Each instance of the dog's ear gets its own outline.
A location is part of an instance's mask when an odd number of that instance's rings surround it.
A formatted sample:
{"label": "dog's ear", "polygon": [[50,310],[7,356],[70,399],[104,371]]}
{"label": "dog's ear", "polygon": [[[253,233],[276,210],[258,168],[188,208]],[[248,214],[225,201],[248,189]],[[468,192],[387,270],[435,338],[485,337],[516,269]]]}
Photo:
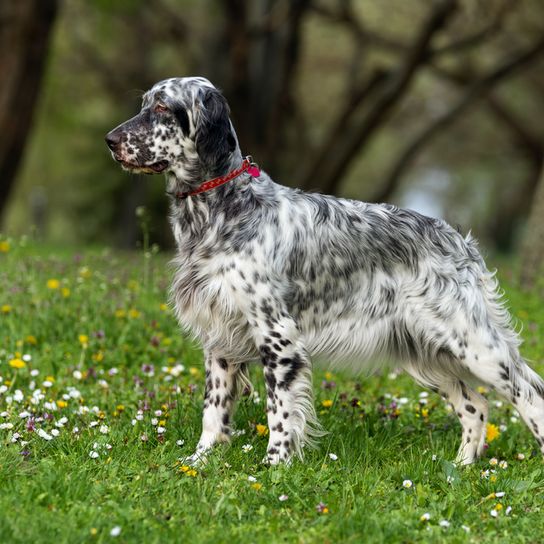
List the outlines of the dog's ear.
{"label": "dog's ear", "polygon": [[206,88],[203,92],[200,105],[201,109],[195,138],[196,150],[203,165],[214,175],[224,167],[226,161],[236,146],[236,140],[233,133],[229,117],[230,110],[226,100],[216,88]]}

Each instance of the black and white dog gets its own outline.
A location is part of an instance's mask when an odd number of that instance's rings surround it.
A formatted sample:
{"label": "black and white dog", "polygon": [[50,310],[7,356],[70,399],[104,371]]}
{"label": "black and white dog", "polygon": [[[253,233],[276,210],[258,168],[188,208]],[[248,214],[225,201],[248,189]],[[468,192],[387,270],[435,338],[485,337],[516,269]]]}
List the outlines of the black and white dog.
{"label": "black and white dog", "polygon": [[264,369],[270,436],[266,460],[272,464],[286,461],[321,434],[313,403],[311,356],[320,356],[357,372],[370,368],[360,361],[396,361],[417,381],[444,396],[453,406],[462,424],[462,442],[456,459],[462,464],[472,463],[483,450],[488,410],[486,400],[468,384],[480,383],[493,388],[516,406],[544,452],[544,381],[527,365],[518,352],[519,338],[510,325],[510,316],[500,300],[496,278],[487,269],[473,239],[461,235],[444,222],[386,204],[378,205],[308,193],[278,185],[242,156],[224,97],[208,80],[198,77],[165,79],[144,94],[141,113],[110,132],[105,139],[114,157],[128,171],[165,174],[171,202],[171,222],[177,246],[176,270],[171,293],[178,320],[200,340],[205,351],[206,383],[202,434],[191,462],[198,462],[215,443],[228,440],[236,397],[247,383],[247,363],[260,359]]}

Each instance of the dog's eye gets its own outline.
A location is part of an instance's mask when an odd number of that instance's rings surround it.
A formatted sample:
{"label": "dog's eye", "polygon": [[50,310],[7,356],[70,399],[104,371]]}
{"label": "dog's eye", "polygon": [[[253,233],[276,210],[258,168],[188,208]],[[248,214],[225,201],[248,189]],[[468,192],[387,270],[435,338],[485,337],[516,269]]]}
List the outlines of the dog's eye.
{"label": "dog's eye", "polygon": [[161,103],[157,103],[154,108],[154,111],[160,113],[169,111],[168,110],[168,109],[165,105]]}

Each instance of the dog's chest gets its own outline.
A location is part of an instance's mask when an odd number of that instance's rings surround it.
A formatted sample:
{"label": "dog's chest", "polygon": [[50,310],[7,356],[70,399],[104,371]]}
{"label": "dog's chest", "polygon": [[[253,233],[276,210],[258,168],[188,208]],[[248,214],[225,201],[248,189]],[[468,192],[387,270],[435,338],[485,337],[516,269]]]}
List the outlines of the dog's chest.
{"label": "dog's chest", "polygon": [[247,344],[247,320],[244,315],[240,298],[242,292],[237,284],[237,277],[234,258],[220,254],[203,257],[202,252],[195,251],[192,255],[181,252],[174,258],[175,270],[171,291],[177,317],[183,326],[189,329],[206,344],[212,339],[214,343]]}

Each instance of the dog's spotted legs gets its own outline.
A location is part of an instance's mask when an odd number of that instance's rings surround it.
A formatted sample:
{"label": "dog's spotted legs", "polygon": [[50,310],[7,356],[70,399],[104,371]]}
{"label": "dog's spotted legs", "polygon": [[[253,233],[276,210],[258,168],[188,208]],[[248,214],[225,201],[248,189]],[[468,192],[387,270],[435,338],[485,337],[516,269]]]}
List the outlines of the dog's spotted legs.
{"label": "dog's spotted legs", "polygon": [[[283,314],[273,315],[266,312],[262,319],[256,318],[259,325],[256,337],[264,372],[267,392],[267,414],[270,433],[266,457],[264,461],[270,464],[289,461],[294,453],[302,454],[301,449],[304,443],[308,443],[307,432],[315,434],[316,418],[312,398],[311,363],[299,338],[299,333],[295,323]],[[268,305],[264,304],[262,308],[266,309]]]}
{"label": "dog's spotted legs", "polygon": [[207,353],[205,357],[206,378],[203,416],[202,421],[202,432],[195,453],[184,461],[189,464],[196,464],[205,460],[206,453],[217,443],[230,441],[231,419],[237,392],[240,366],[229,364],[226,359]]}

